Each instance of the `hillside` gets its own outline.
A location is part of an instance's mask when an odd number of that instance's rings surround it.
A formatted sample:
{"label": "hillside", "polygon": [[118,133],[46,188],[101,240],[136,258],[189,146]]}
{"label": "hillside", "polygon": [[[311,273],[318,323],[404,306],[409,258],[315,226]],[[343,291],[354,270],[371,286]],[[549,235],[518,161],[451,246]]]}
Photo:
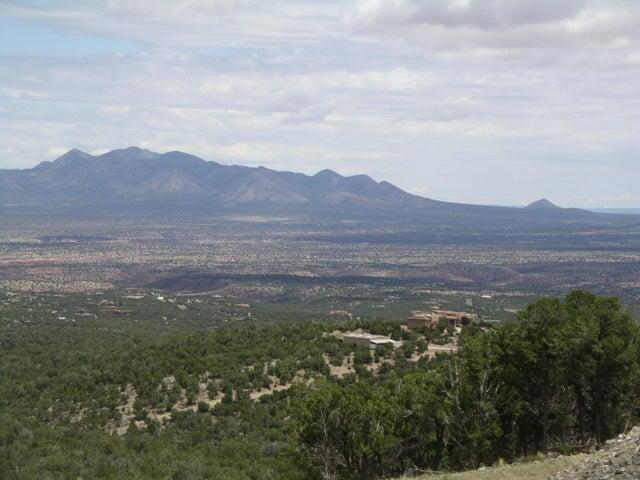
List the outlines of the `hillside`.
{"label": "hillside", "polygon": [[627,434],[621,434],[616,438],[608,441],[606,447],[588,457],[578,464],[553,476],[548,480],[609,480],[614,478],[618,480],[635,480],[640,478],[640,427],[636,427]]}
{"label": "hillside", "polygon": [[[615,436],[624,429],[626,413],[636,407],[630,392],[638,391],[638,326],[614,299],[575,292],[562,301],[546,298],[529,305],[518,321],[483,332],[475,325],[462,326],[456,353],[440,350],[452,336],[446,329],[406,330],[403,320],[337,317],[321,307],[314,310],[207,293],[183,295],[139,289],[84,294],[19,293],[0,291],[0,351],[0,478],[10,480],[45,478],[241,480],[371,480],[398,478],[411,472],[470,470],[463,474],[451,474],[451,480],[539,480],[572,465],[573,458],[520,464],[531,452],[552,453],[558,445],[580,449]],[[376,350],[342,341],[342,334],[359,330],[389,337],[402,343]],[[622,465],[624,439],[611,462],[616,469]],[[515,465],[477,471],[478,466],[498,464],[502,459]],[[586,392],[598,396],[584,406],[574,401]],[[556,414],[546,418],[543,407],[548,405]],[[545,446],[545,431],[554,442]],[[582,382],[570,384],[580,374]]]}
{"label": "hillside", "polygon": [[3,210],[68,211],[91,211],[101,213],[124,213],[130,211],[145,213],[187,212],[193,214],[218,214],[222,212],[253,212],[273,215],[278,214],[326,215],[343,218],[364,217],[368,220],[398,219],[451,228],[553,229],[632,225],[640,223],[640,217],[632,215],[611,215],[557,207],[548,201],[535,202],[527,208],[496,207],[449,203],[412,195],[385,181],[378,182],[366,175],[343,176],[330,170],[323,170],[313,175],[234,165],[225,165],[177,151],[160,154],[134,147],[130,147],[95,156],[73,149],[51,162],[46,160],[33,168],[22,170],[0,170],[0,206]]}

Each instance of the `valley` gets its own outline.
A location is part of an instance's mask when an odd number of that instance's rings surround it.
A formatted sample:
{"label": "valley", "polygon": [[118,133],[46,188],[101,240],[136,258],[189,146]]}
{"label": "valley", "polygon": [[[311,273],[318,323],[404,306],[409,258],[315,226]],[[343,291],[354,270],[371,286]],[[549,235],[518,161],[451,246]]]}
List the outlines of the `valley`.
{"label": "valley", "polygon": [[[587,450],[636,422],[639,410],[634,394],[638,386],[637,322],[640,317],[640,217],[559,208],[544,199],[522,209],[454,204],[409,195],[389,184],[361,176],[343,177],[327,170],[313,176],[217,164],[176,152],[160,154],[133,148],[91,156],[75,150],[31,170],[0,172],[0,183],[10,187],[0,209],[0,478],[29,480],[45,470],[52,480],[91,478],[278,480],[389,478],[438,470],[465,479],[479,467],[497,464],[486,477],[551,474],[572,462],[554,458]],[[500,467],[503,461],[519,463],[533,452],[551,456],[546,462]]]}
{"label": "valley", "polygon": [[0,231],[0,286],[11,291],[60,291],[73,292],[125,288],[153,288],[179,292],[213,292],[218,294],[277,301],[313,298],[316,291],[337,299],[354,286],[370,291],[393,288],[401,290],[409,297],[417,290],[452,290],[474,297],[496,293],[516,297],[546,294],[556,295],[577,288],[586,288],[599,293],[619,295],[629,307],[637,309],[640,304],[640,285],[637,274],[640,269],[640,228],[585,230],[538,233],[508,232],[453,232],[417,223],[343,220],[241,216],[96,216],[34,214],[26,216],[2,215],[4,228]]}
{"label": "valley", "polygon": [[272,0],[0,0],[0,480],[640,480],[640,54],[640,0]]}

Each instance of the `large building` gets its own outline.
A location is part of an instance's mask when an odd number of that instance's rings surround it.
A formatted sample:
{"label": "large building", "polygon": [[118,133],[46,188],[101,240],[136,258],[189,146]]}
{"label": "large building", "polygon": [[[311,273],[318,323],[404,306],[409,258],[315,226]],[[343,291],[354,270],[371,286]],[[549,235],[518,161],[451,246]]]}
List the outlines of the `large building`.
{"label": "large building", "polygon": [[425,312],[418,311],[414,311],[407,317],[406,322],[407,327],[411,329],[415,328],[432,327],[438,323],[438,319],[433,315],[429,313]]}
{"label": "large building", "polygon": [[456,326],[467,325],[471,323],[476,319],[476,315],[465,312],[463,312],[444,310],[434,310],[433,313],[438,319],[438,321],[443,320],[447,320],[451,326]]}
{"label": "large building", "polygon": [[380,335],[374,335],[366,333],[348,333],[343,336],[344,343],[349,344],[359,345],[366,346],[374,350],[377,346],[386,345],[388,344],[394,347],[397,345],[397,342],[388,337]]}
{"label": "large building", "polygon": [[460,326],[467,325],[474,321],[476,317],[475,315],[470,313],[437,309],[430,312],[413,311],[406,319],[406,324],[408,328],[412,328],[435,327],[440,321],[445,320],[452,326]]}

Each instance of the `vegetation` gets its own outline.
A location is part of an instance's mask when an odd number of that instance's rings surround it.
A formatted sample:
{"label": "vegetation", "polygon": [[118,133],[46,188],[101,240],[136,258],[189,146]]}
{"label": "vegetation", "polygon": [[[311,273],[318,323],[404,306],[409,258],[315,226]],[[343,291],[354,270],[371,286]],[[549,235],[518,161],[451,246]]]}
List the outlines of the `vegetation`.
{"label": "vegetation", "polygon": [[519,315],[521,321],[486,332],[469,331],[461,338],[461,349],[457,354],[421,365],[418,369],[395,378],[361,380],[353,384],[338,385],[332,382],[318,382],[301,393],[295,412],[301,452],[311,472],[321,479],[367,479],[400,474],[409,468],[429,470],[463,470],[548,450],[570,451],[593,441],[601,442],[618,433],[635,420],[637,410],[639,361],[638,326],[614,298],[597,297],[586,292],[572,292],[565,300],[545,299],[531,305]]}
{"label": "vegetation", "polygon": [[[219,298],[159,299],[146,293],[143,297],[112,293],[101,295],[56,295],[0,296],[0,479],[208,479],[368,479],[427,470],[461,470],[551,450],[568,452],[616,434],[635,421],[639,410],[639,338],[637,325],[616,300],[575,291],[564,300],[547,299],[536,302],[520,313],[520,321],[492,329],[468,327],[461,334],[459,353],[426,357],[426,343],[445,341],[450,331],[410,332],[402,329],[400,322],[366,318],[337,320],[319,315],[296,315]],[[359,328],[404,341],[402,348],[369,350],[343,344],[332,332]]]}

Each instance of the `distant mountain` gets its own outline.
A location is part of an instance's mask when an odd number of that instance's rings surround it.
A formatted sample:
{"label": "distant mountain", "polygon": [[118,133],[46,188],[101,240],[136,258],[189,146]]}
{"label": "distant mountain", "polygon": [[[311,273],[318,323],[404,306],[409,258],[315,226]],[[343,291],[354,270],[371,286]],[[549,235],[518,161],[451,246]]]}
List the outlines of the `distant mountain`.
{"label": "distant mountain", "polygon": [[532,209],[557,209],[561,208],[559,207],[548,200],[543,198],[543,199],[538,200],[526,206],[525,208]]}
{"label": "distant mountain", "polygon": [[215,205],[222,207],[253,206],[329,206],[334,205],[375,208],[386,208],[402,206],[425,207],[432,201],[403,192],[387,182],[377,182],[365,175],[345,177],[330,170],[324,170],[313,176],[287,172],[278,172],[262,167],[255,168],[224,165],[177,151],[160,154],[134,147],[130,147],[95,156],[73,149],[52,162],[46,161],[29,170],[0,171],[0,201],[6,204],[28,203],[99,204],[133,201],[176,201]]}
{"label": "distant mountain", "polygon": [[629,215],[607,215],[575,209],[562,209],[545,200],[538,201],[525,208],[495,207],[449,203],[412,195],[385,181],[378,182],[366,175],[344,176],[328,169],[311,176],[298,173],[273,171],[268,168],[225,165],[177,151],[160,154],[134,147],[130,147],[95,156],[73,149],[52,162],[46,161],[29,170],[0,170],[0,206],[3,210],[70,211],[93,211],[105,213],[121,213],[133,210],[139,213],[179,212],[214,214],[225,212],[259,212],[269,214],[317,214],[365,219],[397,219],[450,228],[474,229],[489,228],[514,229],[585,225],[622,225],[638,223],[640,218]]}

